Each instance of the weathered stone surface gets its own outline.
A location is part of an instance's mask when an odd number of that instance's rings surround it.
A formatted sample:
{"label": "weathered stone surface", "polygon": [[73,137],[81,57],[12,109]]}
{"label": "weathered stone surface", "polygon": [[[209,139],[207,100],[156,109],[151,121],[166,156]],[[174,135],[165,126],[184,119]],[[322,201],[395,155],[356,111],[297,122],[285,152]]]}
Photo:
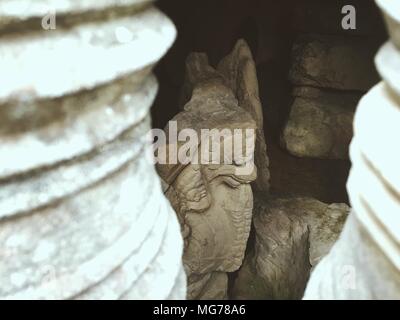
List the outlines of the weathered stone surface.
{"label": "weathered stone surface", "polygon": [[147,117],[147,120],[134,127],[125,133],[116,140],[104,146],[92,153],[73,160],[51,169],[46,169],[39,172],[35,171],[23,177],[6,181],[0,181],[0,218],[3,218],[25,214],[30,211],[35,210],[42,206],[52,204],[58,200],[80,192],[94,183],[109,176],[131,161],[137,161],[138,157],[143,156],[144,149],[142,144],[135,143],[136,140],[143,138],[148,131],[150,125],[150,121]]}
{"label": "weathered stone surface", "polygon": [[[16,298],[21,296],[35,299],[44,298],[49,292],[39,285],[43,280],[40,272],[44,266],[50,265],[58,272],[54,283],[49,283],[55,291],[50,293],[56,297],[64,299],[77,294],[82,287],[92,286],[124,260],[134,251],[140,249],[140,244],[148,238],[149,230],[156,228],[157,224],[163,225],[165,219],[158,218],[160,213],[157,183],[148,164],[143,159],[140,164],[133,162],[128,168],[120,169],[116,176],[111,176],[105,181],[86,190],[71,198],[42,209],[34,211],[35,215],[27,215],[1,223],[1,241],[6,244],[2,256],[1,273],[2,277],[1,296]],[[131,190],[136,190],[135,181],[140,181],[140,188],[143,192],[142,201],[134,203],[139,214],[131,214],[134,212],[129,204]],[[109,259],[109,263],[104,263],[103,259]],[[16,284],[15,278],[22,280]]]}
{"label": "weathered stone surface", "polygon": [[234,48],[233,52],[221,61],[218,67],[218,71],[224,75],[233,91],[236,95],[240,106],[249,112],[255,120],[257,124],[257,130],[255,154],[255,164],[257,168],[257,179],[252,185],[255,192],[260,192],[268,194],[270,185],[269,181],[270,177],[269,166],[269,160],[267,154],[267,148],[265,140],[264,130],[263,111],[259,95],[259,88],[255,63],[250,49],[247,43],[243,40],[239,40]]}
{"label": "weathered stone surface", "polygon": [[[150,129],[149,109],[157,89],[156,82],[150,74],[151,68],[171,44],[175,34],[173,25],[157,10],[150,8],[144,11],[127,10],[128,18],[111,17],[115,6],[135,5],[140,1],[87,1],[88,8],[69,1],[57,2],[57,8],[66,15],[75,15],[76,23],[72,28],[44,31],[30,30],[22,21],[21,30],[2,37],[0,54],[4,71],[1,76],[0,111],[1,117],[0,142],[0,243],[0,299],[183,299],[186,293],[184,272],[181,260],[183,245],[176,216],[162,192],[160,182],[152,164],[147,156],[149,145],[147,134]],[[21,12],[21,20],[39,14],[34,10],[27,12],[20,11],[25,2],[3,1],[0,7],[0,17],[15,17]],[[126,41],[118,44],[121,22],[128,30]],[[117,60],[127,50],[134,53],[129,54],[130,64]],[[103,20],[102,9],[112,14]],[[51,56],[50,65],[45,65],[45,60]],[[88,15],[80,15],[82,10],[88,10]],[[31,74],[38,67],[44,71]],[[95,61],[103,55],[103,62]]]}
{"label": "weathered stone surface", "polygon": [[316,266],[322,257],[327,255],[339,236],[350,209],[346,204],[336,204],[328,205],[313,199],[305,198],[288,198],[286,199],[272,199],[265,203],[257,201],[254,209],[255,249],[247,255],[234,286],[234,298],[239,299],[300,299],[303,295],[311,268]]}
{"label": "weathered stone surface", "polygon": [[[10,126],[11,133],[5,128],[0,137],[0,177],[5,178],[12,175],[24,173],[35,168],[50,166],[74,157],[81,156],[114,140],[125,131],[144,120],[154,99],[157,90],[157,86],[154,78],[149,78],[138,87],[134,89],[130,80],[120,82],[86,94],[78,94],[78,96],[69,96],[61,101],[55,101],[48,105],[45,104],[41,107],[58,109],[59,116],[50,116],[45,124],[31,124],[31,120],[23,121],[27,118],[22,116],[21,123],[24,128],[19,130]],[[31,151],[30,157],[24,156],[27,150]],[[7,118],[3,118],[0,122],[7,122]],[[134,104],[137,108],[131,108]],[[14,111],[10,117],[14,117]]]}
{"label": "weathered stone surface", "polygon": [[[161,300],[171,296],[175,299],[183,300],[186,295],[186,281],[184,269],[182,267],[182,253],[180,227],[176,219],[176,215],[168,204],[164,209],[164,214],[169,212],[169,220],[163,241],[155,260],[148,264],[147,269],[142,273],[140,278],[131,285],[130,289],[125,292],[121,298],[124,300],[136,300],[134,299],[145,300],[152,299]],[[126,268],[129,272],[134,263],[137,264],[137,259],[134,258],[130,260],[132,264]]]}
{"label": "weathered stone surface", "polygon": [[53,98],[83,90],[88,90],[121,77],[130,75],[156,63],[169,47],[175,36],[175,30],[170,20],[155,9],[149,9],[130,17],[123,17],[102,21],[81,23],[66,30],[60,29],[52,30],[44,34],[45,30],[26,34],[19,34],[11,39],[3,36],[0,41],[0,58],[3,64],[0,85],[0,103],[10,100],[29,101],[40,98]]}
{"label": "weathered stone surface", "polygon": [[[283,132],[281,141],[283,146],[292,154],[299,157],[323,158],[334,159],[348,159],[348,149],[353,133],[352,125],[357,97],[330,93],[326,94],[322,91],[310,90],[313,91],[305,93],[311,97],[304,97],[302,92],[300,97],[295,97],[289,118]],[[310,91],[308,90],[302,89],[302,91]]]}
{"label": "weathered stone surface", "polygon": [[[43,32],[18,35],[12,38],[4,37],[1,41],[0,57],[4,66],[0,80],[0,103],[1,143],[0,157],[1,161],[0,177],[3,178],[42,166],[47,166],[90,151],[96,146],[112,141],[122,132],[143,119],[154,99],[156,92],[156,86],[153,78],[144,83],[152,65],[164,54],[175,36],[174,27],[167,18],[154,9],[150,9],[130,17],[79,25],[67,30],[56,30],[46,33],[47,37],[43,37]],[[126,39],[120,39],[119,30],[125,27]],[[61,99],[49,99],[68,93],[76,93]],[[31,157],[22,156],[28,148],[31,152]],[[113,116],[118,122],[108,121]],[[129,108],[134,103],[138,108]],[[125,78],[113,83],[109,81]],[[25,134],[28,129],[32,134]]]}
{"label": "weathered stone surface", "polygon": [[[226,298],[227,284],[227,273],[237,271],[242,263],[250,231],[253,203],[253,198],[250,183],[256,179],[256,169],[253,162],[254,148],[255,141],[243,131],[249,129],[256,130],[256,123],[250,114],[238,104],[237,98],[222,76],[208,64],[208,60],[206,54],[192,54],[187,61],[187,78],[193,91],[189,102],[185,105],[184,110],[171,120],[177,123],[178,134],[182,129],[191,128],[199,138],[196,144],[199,148],[199,152],[191,152],[189,160],[186,164],[181,162],[156,165],[164,184],[165,193],[177,213],[185,241],[185,250],[183,259],[188,278],[188,299],[217,298]],[[238,130],[243,134],[239,141],[244,149],[229,149],[221,148],[221,153],[216,162],[207,164],[196,160],[208,158],[211,153],[210,148],[201,148],[210,139],[201,136],[201,129]],[[168,155],[173,147],[179,151],[184,143],[168,140],[165,146]],[[238,133],[233,132],[232,136],[224,136],[222,140],[223,144],[234,142],[238,146]],[[241,173],[239,169],[247,167],[251,170]],[[249,147],[250,155],[247,151],[245,156],[242,152]],[[166,130],[169,136],[168,126]]]}
{"label": "weathered stone surface", "polygon": [[[361,101],[355,119],[355,137],[352,142],[351,155],[353,166],[348,183],[348,191],[355,214],[385,255],[389,258],[396,267],[400,269],[400,255],[397,247],[400,242],[400,234],[398,230],[400,219],[397,213],[400,209],[400,178],[397,170],[400,157],[400,151],[392,149],[391,144],[398,140],[400,117],[399,99],[396,99],[394,94],[390,92],[386,85],[382,83],[369,92]],[[371,130],[370,120],[378,116],[383,121],[378,130]]]}
{"label": "weathered stone surface", "polygon": [[376,0],[377,5],[379,6],[384,15],[389,32],[392,43],[400,50],[400,6],[397,1],[383,0]]}
{"label": "weathered stone surface", "polygon": [[137,6],[144,3],[150,3],[152,0],[91,0],[82,2],[78,2],[73,0],[56,1],[48,0],[35,0],[37,1],[21,0],[17,1],[13,0],[3,0],[0,4],[0,15],[2,19],[16,19],[25,20],[29,18],[38,17],[42,18],[44,16],[51,10],[55,11],[58,15],[69,14],[75,14],[89,11],[93,11],[109,9],[110,7],[114,9],[120,7],[129,7]]}
{"label": "weathered stone surface", "polygon": [[343,228],[345,222],[351,210],[346,204],[332,204],[328,206],[322,203],[318,203],[308,199],[310,208],[307,208],[308,212],[303,215],[303,219],[310,227],[310,261],[312,266],[315,267],[323,257],[327,255],[338,238]]}
{"label": "weathered stone surface", "polygon": [[293,51],[293,64],[290,73],[290,78],[293,84],[300,86],[309,86],[347,90],[353,90],[366,91],[380,80],[373,65],[373,57],[378,47],[374,41],[369,41],[363,38],[352,38],[333,36],[324,36],[310,35],[299,37],[294,46]]}
{"label": "weathered stone surface", "polygon": [[298,216],[285,212],[285,208],[280,208],[277,210],[268,206],[258,205],[255,209],[254,225],[255,229],[255,246],[254,251],[247,256],[236,280],[233,291],[233,297],[236,299],[300,299],[304,292],[311,267],[309,260],[309,231],[307,226]]}
{"label": "weathered stone surface", "polygon": [[305,293],[304,299],[309,300],[385,300],[400,299],[400,276],[399,269],[395,267],[372,238],[370,234],[363,226],[357,218],[355,214],[352,213],[349,218],[339,240],[332,249],[331,253],[321,261],[312,274]]}
{"label": "weathered stone surface", "polygon": [[[352,168],[348,183],[348,192],[354,212],[350,216],[339,240],[332,249],[330,254],[323,259],[314,272],[307,289],[304,299],[400,299],[400,233],[398,227],[400,223],[399,213],[400,209],[400,179],[398,167],[400,156],[399,148],[393,148],[398,142],[400,118],[400,98],[392,80],[398,76],[398,69],[390,70],[397,56],[394,44],[386,44],[377,57],[378,68],[387,83],[380,83],[364,96],[359,105],[354,122],[355,134],[351,147]],[[393,50],[386,61],[381,53],[389,50]],[[382,6],[386,1],[376,1]]]}
{"label": "weathered stone surface", "polygon": [[188,290],[189,294],[188,299],[207,300],[226,300],[228,297],[228,277],[227,273],[223,272],[213,272],[208,274],[202,275],[192,275],[192,278],[188,278],[189,285]]}
{"label": "weathered stone surface", "polygon": [[290,198],[286,199],[279,199],[271,200],[268,205],[267,209],[270,214],[277,214],[283,211],[286,215],[299,217],[309,226],[310,232],[309,240],[310,244],[310,261],[312,266],[314,267],[322,257],[329,253],[329,250],[336,241],[342,229],[350,211],[350,208],[345,204],[333,204],[329,205],[310,198]]}

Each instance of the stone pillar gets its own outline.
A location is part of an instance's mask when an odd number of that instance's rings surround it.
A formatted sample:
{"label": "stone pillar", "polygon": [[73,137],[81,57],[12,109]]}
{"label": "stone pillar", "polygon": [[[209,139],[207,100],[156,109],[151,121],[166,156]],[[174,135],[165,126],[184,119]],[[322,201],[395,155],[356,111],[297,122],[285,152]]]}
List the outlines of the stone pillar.
{"label": "stone pillar", "polygon": [[348,184],[348,189],[353,211],[347,222],[341,237],[330,253],[318,266],[312,276],[304,299],[400,299],[400,152],[399,148],[400,130],[400,41],[400,5],[398,1],[386,0],[376,0],[382,10],[388,25],[391,40],[380,49],[375,61],[379,72],[384,81],[376,86],[362,98],[355,115],[354,128],[355,133],[350,152],[353,165]]}
{"label": "stone pillar", "polygon": [[186,294],[185,276],[181,265],[182,241],[176,215],[163,195],[158,177],[146,153],[149,147],[147,137],[150,127],[149,109],[157,93],[157,83],[151,72],[152,67],[166,52],[175,39],[175,29],[172,23],[147,0],[31,1],[2,0],[0,4],[0,203],[0,299],[183,299]]}

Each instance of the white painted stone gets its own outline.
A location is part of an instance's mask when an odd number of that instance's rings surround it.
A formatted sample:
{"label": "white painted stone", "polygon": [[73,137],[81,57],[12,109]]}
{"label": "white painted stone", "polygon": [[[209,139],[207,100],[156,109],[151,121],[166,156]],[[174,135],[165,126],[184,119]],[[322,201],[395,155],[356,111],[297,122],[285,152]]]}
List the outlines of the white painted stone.
{"label": "white painted stone", "polygon": [[41,205],[49,204],[65,197],[81,191],[95,182],[104,178],[111,174],[137,157],[142,155],[143,150],[141,145],[133,143],[134,139],[140,138],[139,132],[143,132],[148,130],[148,121],[145,121],[146,127],[142,124],[119,139],[116,145],[111,144],[103,147],[101,153],[96,153],[93,158],[87,159],[86,157],[75,159],[73,162],[64,164],[52,170],[45,170],[40,173],[34,173],[16,181],[12,180],[7,182],[0,183],[0,217],[14,216],[26,213],[27,211],[38,209]]}
{"label": "white painted stone", "polygon": [[[25,172],[35,168],[52,165],[65,160],[85,154],[100,146],[107,144],[114,140],[125,131],[144,120],[155,97],[157,85],[152,77],[136,90],[129,86],[129,80],[124,86],[124,90],[131,90],[129,103],[124,103],[120,97],[99,92],[97,98],[89,101],[91,94],[86,98],[67,98],[62,104],[64,116],[53,121],[48,125],[30,130],[29,136],[24,132],[0,136],[0,174],[1,178]],[[105,95],[107,100],[115,100],[113,106],[115,114],[110,122],[110,116],[104,111],[107,107],[102,100]],[[79,110],[79,106],[83,103],[84,107]],[[29,150],[30,156],[26,157],[27,150]],[[131,108],[133,104],[137,108]],[[53,105],[48,107],[57,107]]]}
{"label": "white painted stone", "polygon": [[91,10],[103,10],[110,7],[139,6],[140,5],[151,2],[151,0],[91,0],[87,1],[65,0],[37,0],[33,1],[27,0],[2,0],[0,3],[0,17],[4,19],[6,18],[11,19],[11,18],[24,20],[33,17],[43,17],[50,9],[55,11],[60,15],[64,14],[79,13]]}
{"label": "white painted stone", "polygon": [[396,46],[400,49],[400,5],[399,1],[387,0],[376,0],[376,2],[382,11],[384,15],[387,24],[391,39]]}
{"label": "white painted stone", "polygon": [[400,49],[396,48],[392,42],[387,42],[380,50],[377,55],[375,59],[376,65],[379,72],[382,77],[387,84],[395,91],[398,96],[400,96],[400,72],[397,70],[400,70]]}
{"label": "white painted stone", "polygon": [[[152,164],[146,156],[150,147],[147,134],[150,129],[149,109],[154,99],[158,87],[150,70],[171,45],[176,33],[171,22],[156,9],[136,6],[148,1],[135,0],[78,2],[68,0],[55,2],[60,14],[73,15],[76,23],[71,29],[60,28],[50,32],[26,29],[24,20],[29,17],[38,18],[40,14],[39,6],[50,2],[40,0],[18,18],[25,3],[7,0],[0,3],[0,18],[20,27],[17,32],[0,38],[0,60],[4,71],[0,77],[0,241],[5,246],[0,252],[0,299],[183,299],[186,295],[186,283],[181,260],[183,245],[176,216],[162,193],[160,182]],[[112,12],[122,6],[130,6],[123,17]],[[91,22],[92,14],[96,16],[96,22]],[[0,32],[7,31],[0,25]]]}
{"label": "white painted stone", "polygon": [[397,169],[400,162],[400,151],[397,147],[400,135],[400,103],[397,102],[395,96],[390,92],[385,84],[381,83],[370,91],[361,101],[355,116],[354,128],[358,146],[380,174],[394,189],[400,190],[400,171]]}
{"label": "white painted stone", "polygon": [[[151,8],[132,17],[124,17],[103,22],[91,22],[79,25],[67,30],[56,29],[43,35],[45,31],[28,34],[24,34],[14,38],[0,38],[0,58],[2,62],[2,75],[0,79],[0,103],[4,102],[9,99],[26,100],[30,101],[39,98],[52,98],[85,89],[91,89],[98,85],[105,84],[118,78],[130,75],[156,63],[166,52],[176,35],[172,22],[157,10]],[[114,31],[122,26],[134,34],[132,41],[120,44]]]}
{"label": "white painted stone", "polygon": [[[101,0],[99,1],[91,0],[83,2],[67,0],[59,0],[55,1],[49,0],[28,1],[24,0],[20,1],[8,0],[0,2],[0,34],[6,34],[11,30],[14,32],[25,33],[28,31],[49,31],[53,32],[58,29],[67,28],[79,24],[83,21],[116,19],[119,16],[132,16],[149,8],[151,5],[152,0]],[[104,32],[100,30],[95,34],[100,35]]]}
{"label": "white painted stone", "polygon": [[321,261],[312,274],[307,287],[304,298],[306,300],[355,300],[400,299],[400,273],[393,265],[376,245],[376,243],[365,230],[356,216],[352,213],[347,222],[339,240],[332,249],[330,254]]}

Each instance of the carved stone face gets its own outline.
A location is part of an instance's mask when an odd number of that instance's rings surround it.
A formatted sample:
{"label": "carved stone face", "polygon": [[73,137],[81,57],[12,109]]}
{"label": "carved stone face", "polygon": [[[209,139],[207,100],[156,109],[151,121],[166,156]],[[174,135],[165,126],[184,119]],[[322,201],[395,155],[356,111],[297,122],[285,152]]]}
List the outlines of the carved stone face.
{"label": "carved stone face", "polygon": [[184,213],[188,211],[202,212],[208,209],[211,203],[211,197],[208,193],[206,187],[207,185],[202,174],[201,165],[189,165],[181,173],[176,180],[174,184],[174,188],[177,192],[179,196],[180,204],[180,212]]}
{"label": "carved stone face", "polygon": [[[190,273],[202,274],[215,271],[232,272],[238,269],[242,262],[250,229],[253,204],[253,198],[250,183],[256,179],[256,168],[248,175],[238,175],[236,169],[248,165],[244,157],[234,157],[239,161],[231,165],[226,164],[188,165],[180,174],[174,182],[173,187],[178,195],[180,205],[178,213],[181,217],[181,221],[185,226],[181,229],[186,230],[186,248],[184,258],[184,262]],[[252,157],[248,157],[247,161],[252,161]]]}
{"label": "carved stone face", "polygon": [[[232,272],[236,270],[240,267],[243,257],[250,229],[253,202],[253,198],[251,188],[249,184],[240,184],[233,189],[230,184],[232,177],[228,176],[220,176],[209,182],[208,186],[210,195],[212,193],[212,202],[210,208],[202,214],[194,212],[189,212],[186,217],[186,221],[191,229],[188,245],[184,258],[184,262],[192,272],[201,273],[216,271]],[[205,171],[210,170],[205,167]]]}
{"label": "carved stone face", "polygon": [[[254,185],[261,187],[257,190],[268,190],[268,179],[267,160],[265,144],[262,132],[262,111],[258,96],[257,78],[250,50],[243,41],[239,41],[232,54],[221,62],[218,71],[209,65],[207,55],[195,53],[189,56],[186,63],[186,78],[182,96],[183,110],[173,118],[178,131],[189,128],[197,134],[196,146],[200,145],[200,154],[197,158],[197,148],[195,158],[200,161],[161,164],[157,166],[160,176],[164,182],[166,195],[177,213],[185,240],[185,250],[183,259],[188,278],[188,295],[191,299],[205,297],[226,297],[228,282],[226,273],[238,270],[242,263],[250,231],[253,203],[253,196],[250,183],[257,179],[256,159],[260,165],[262,179]],[[172,135],[168,131],[167,149],[183,146],[185,142],[181,140],[171,139]],[[255,136],[257,136],[258,156],[254,158],[255,148]],[[223,140],[223,144],[213,144],[213,138],[218,140]],[[204,131],[209,134],[203,138]],[[191,152],[189,158],[193,159]]]}

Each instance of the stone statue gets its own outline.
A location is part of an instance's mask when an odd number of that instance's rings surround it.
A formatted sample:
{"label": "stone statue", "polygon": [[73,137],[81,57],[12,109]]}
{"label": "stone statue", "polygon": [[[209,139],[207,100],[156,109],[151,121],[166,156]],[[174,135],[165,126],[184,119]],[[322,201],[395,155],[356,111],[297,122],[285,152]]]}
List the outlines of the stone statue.
{"label": "stone statue", "polygon": [[[165,184],[165,193],[178,215],[185,241],[184,264],[188,279],[188,299],[223,299],[227,297],[228,278],[227,273],[237,271],[242,263],[251,226],[253,203],[253,196],[250,183],[256,180],[257,172],[254,160],[255,137],[257,133],[257,123],[251,114],[239,103],[237,94],[230,85],[233,80],[228,78],[210,66],[206,55],[194,53],[188,57],[186,79],[183,96],[190,100],[184,107],[183,111],[172,120],[176,122],[178,131],[190,127],[201,137],[196,145],[201,150],[192,154],[190,164],[158,164],[158,171]],[[226,132],[218,136],[223,146],[219,150],[219,155],[209,163],[193,160],[206,159],[215,154],[215,150],[208,147],[210,137],[202,134],[204,129]],[[165,152],[168,153],[173,147],[170,140],[166,145]],[[177,142],[178,149],[183,146],[184,142]],[[248,135],[249,129],[253,134]],[[250,169],[239,172],[245,168]],[[167,126],[168,136],[170,132]]]}

